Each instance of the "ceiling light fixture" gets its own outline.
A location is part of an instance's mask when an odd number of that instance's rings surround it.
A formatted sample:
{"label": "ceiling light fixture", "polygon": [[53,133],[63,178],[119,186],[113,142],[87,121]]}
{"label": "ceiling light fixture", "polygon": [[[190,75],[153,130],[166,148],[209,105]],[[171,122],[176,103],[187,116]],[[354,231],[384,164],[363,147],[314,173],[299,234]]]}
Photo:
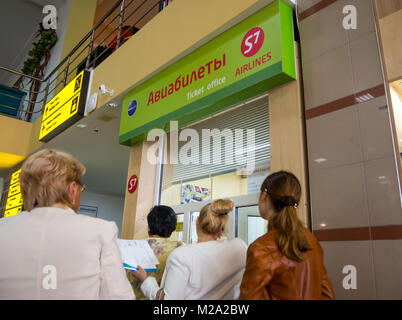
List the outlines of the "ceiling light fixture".
{"label": "ceiling light fixture", "polygon": [[76,125],[78,126],[76,127],[81,128],[85,128],[88,126],[86,124],[82,123]]}
{"label": "ceiling light fixture", "polygon": [[356,97],[356,101],[359,103],[365,102],[373,99],[374,98],[371,94],[367,93],[369,94],[365,94],[358,97]]}
{"label": "ceiling light fixture", "polygon": [[326,158],[320,158],[313,160],[318,163],[320,163],[328,161]]}
{"label": "ceiling light fixture", "polygon": [[113,103],[107,103],[106,107],[107,106],[111,108],[116,108],[119,106],[117,105],[119,104],[115,103],[111,102]]}

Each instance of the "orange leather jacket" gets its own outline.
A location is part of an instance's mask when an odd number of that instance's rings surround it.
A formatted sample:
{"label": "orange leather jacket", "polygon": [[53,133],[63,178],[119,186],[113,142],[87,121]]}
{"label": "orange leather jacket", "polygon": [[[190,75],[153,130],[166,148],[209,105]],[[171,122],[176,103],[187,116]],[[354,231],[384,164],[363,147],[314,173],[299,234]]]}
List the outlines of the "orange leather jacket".
{"label": "orange leather jacket", "polygon": [[327,274],[323,261],[323,251],[317,239],[311,233],[308,229],[304,229],[308,238],[311,250],[306,253],[307,259],[302,262],[297,262],[289,259],[279,252],[276,243],[276,231],[272,230],[259,238],[249,246],[247,253],[247,262],[240,289],[240,299],[249,300],[277,300],[282,299],[286,300],[297,299],[335,299],[332,286]]}

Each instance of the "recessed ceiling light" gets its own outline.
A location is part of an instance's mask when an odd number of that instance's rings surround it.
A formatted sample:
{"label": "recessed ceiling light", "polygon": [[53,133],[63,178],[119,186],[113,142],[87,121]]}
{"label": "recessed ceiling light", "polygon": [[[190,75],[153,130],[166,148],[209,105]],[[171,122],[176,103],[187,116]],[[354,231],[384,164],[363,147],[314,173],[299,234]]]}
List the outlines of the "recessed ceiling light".
{"label": "recessed ceiling light", "polygon": [[108,103],[107,106],[111,108],[117,108],[118,106],[118,104],[116,103]]}
{"label": "recessed ceiling light", "polygon": [[379,176],[378,179],[382,179],[380,180],[385,179],[386,179],[386,176]]}
{"label": "recessed ceiling light", "polygon": [[318,163],[326,162],[328,160],[325,158],[320,158],[313,160]]}
{"label": "recessed ceiling light", "polygon": [[77,124],[78,129],[79,128],[83,128],[87,127],[87,125],[83,123],[79,124]]}
{"label": "recessed ceiling light", "polygon": [[328,225],[326,223],[322,223],[321,222],[320,227],[326,227]]}

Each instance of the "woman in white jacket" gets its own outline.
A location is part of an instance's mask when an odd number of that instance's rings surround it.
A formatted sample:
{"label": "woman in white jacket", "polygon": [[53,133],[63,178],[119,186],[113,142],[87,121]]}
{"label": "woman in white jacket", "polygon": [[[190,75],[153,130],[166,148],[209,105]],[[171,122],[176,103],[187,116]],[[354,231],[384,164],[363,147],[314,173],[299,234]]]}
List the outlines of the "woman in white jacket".
{"label": "woman in white jacket", "polygon": [[217,200],[203,207],[196,222],[198,238],[198,243],[180,247],[172,251],[167,261],[160,288],[153,277],[148,277],[145,271],[139,266],[138,271],[132,271],[133,275],[142,282],[141,289],[149,299],[163,300],[161,299],[192,300],[200,299],[205,300],[236,299],[239,294],[239,287],[245,267],[247,246],[242,240],[238,238],[227,240],[218,240],[226,229],[229,213],[233,208],[233,200]]}
{"label": "woman in white jacket", "polygon": [[135,299],[134,293],[124,271],[120,254],[116,241],[118,230],[115,223],[100,219],[77,214],[80,203],[81,195],[85,188],[81,181],[86,169],[82,164],[67,153],[46,149],[36,153],[24,162],[20,175],[21,190],[23,197],[25,210],[17,215],[0,219],[0,299]]}

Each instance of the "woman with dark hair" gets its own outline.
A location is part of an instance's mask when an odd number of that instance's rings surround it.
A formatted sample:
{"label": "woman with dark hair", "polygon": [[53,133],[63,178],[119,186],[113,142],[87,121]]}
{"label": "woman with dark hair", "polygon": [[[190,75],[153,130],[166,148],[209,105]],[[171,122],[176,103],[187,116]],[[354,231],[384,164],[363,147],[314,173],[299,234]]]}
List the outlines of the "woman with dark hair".
{"label": "woman with dark hair", "polygon": [[148,298],[154,300],[168,300],[172,299],[179,300],[209,300],[234,299],[238,297],[240,284],[246,260],[246,245],[241,239],[219,240],[227,228],[229,214],[233,209],[233,201],[226,199],[219,199],[203,207],[196,221],[198,243],[180,247],[174,250],[167,259],[166,267],[160,285],[153,277],[149,277],[140,266],[138,271],[132,271],[133,275],[142,282],[141,289]]}
{"label": "woman with dark hair", "polygon": [[301,186],[295,175],[285,171],[281,171],[272,174],[266,178],[261,187],[261,193],[259,199],[259,209],[261,217],[268,220],[268,232],[252,243],[248,249],[246,268],[240,290],[240,299],[258,300],[263,299],[334,299],[334,293],[323,262],[323,251],[318,241],[304,225],[297,216],[297,209],[301,196]]}
{"label": "woman with dark hair", "polygon": [[[146,239],[153,251],[159,262],[158,267],[157,265],[158,270],[154,272],[148,272],[148,275],[153,276],[159,285],[165,268],[167,258],[171,252],[182,244],[180,241],[172,240],[168,239],[176,228],[177,220],[176,214],[171,207],[163,205],[157,205],[152,208],[147,217],[149,238]],[[126,273],[135,293],[136,299],[141,300],[145,300],[147,299],[140,289],[141,282],[135,278],[131,272],[127,270]]]}

